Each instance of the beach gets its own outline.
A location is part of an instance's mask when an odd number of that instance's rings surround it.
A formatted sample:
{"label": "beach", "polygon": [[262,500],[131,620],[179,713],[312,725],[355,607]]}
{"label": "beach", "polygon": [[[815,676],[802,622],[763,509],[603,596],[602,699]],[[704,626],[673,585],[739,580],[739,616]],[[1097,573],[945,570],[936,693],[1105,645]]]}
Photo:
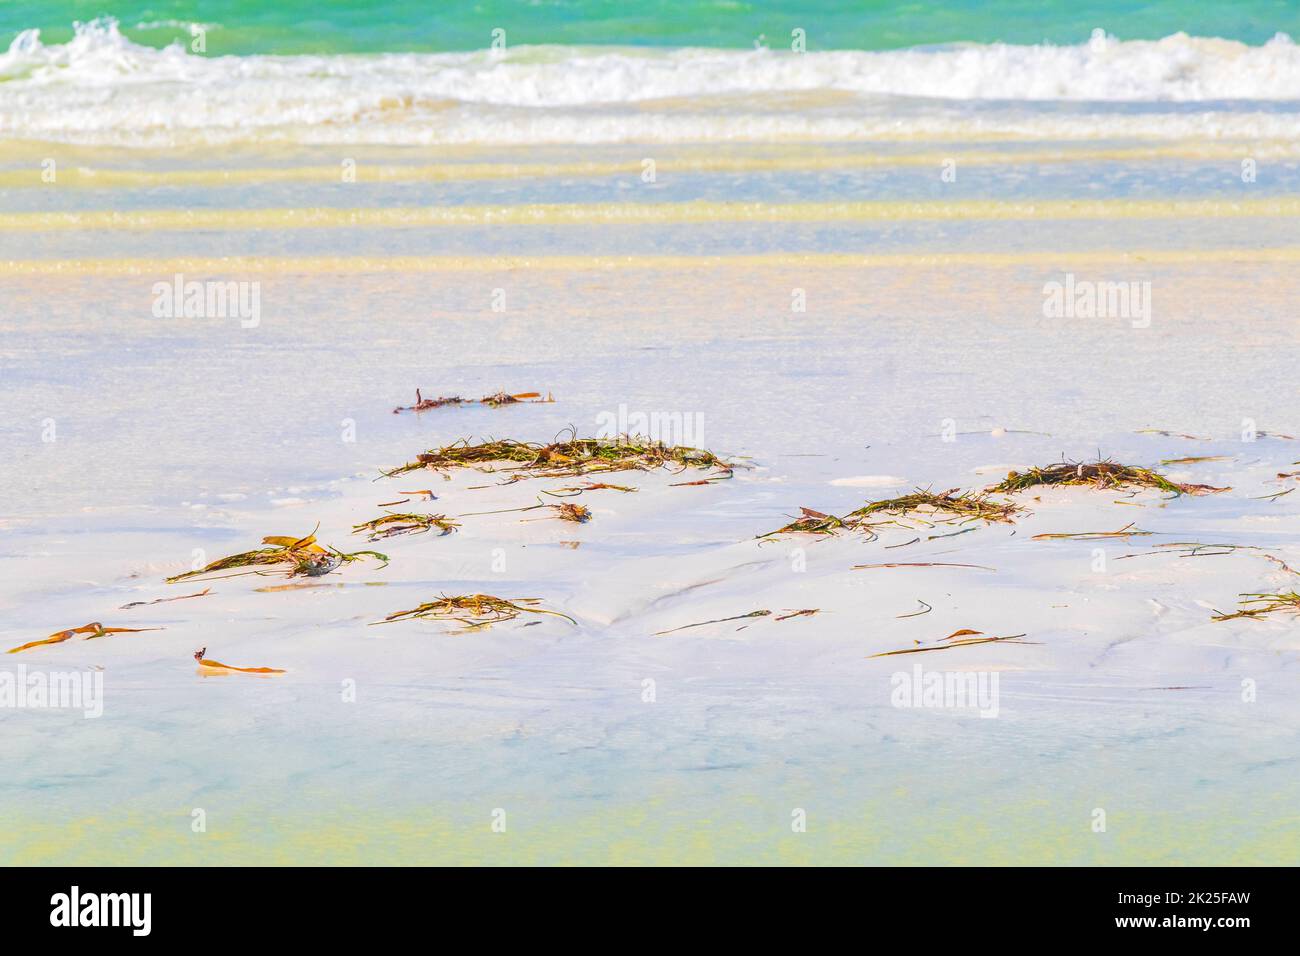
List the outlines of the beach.
{"label": "beach", "polygon": [[[4,707],[1,862],[85,864],[1293,864],[1300,853],[1296,616],[1287,612],[1231,618],[1248,595],[1294,593],[1300,564],[1300,433],[1296,397],[1300,54],[1273,34],[1089,41],[818,52],[796,53],[769,31],[766,50],[711,48],[707,36],[651,48],[583,46],[580,36],[515,48],[365,46],[336,53],[160,50],[128,19],[16,44],[0,61],[0,442],[0,643],[6,650],[90,622],[143,630],[61,641],[4,657],[9,672],[101,674],[101,708]],[[1021,507],[1010,521],[952,521],[924,510],[829,534],[777,531],[810,509],[826,517],[920,490],[980,492],[1038,465],[1116,461],[1216,491],[1178,494],[1151,487],[1039,486],[994,497]],[[550,442],[631,433],[711,451],[731,466],[513,478],[505,466],[388,471],[455,442]],[[341,552],[382,551],[319,576],[212,574],[165,583],[222,557],[309,534]],[[487,627],[385,617],[447,594],[535,600],[566,617],[528,613]],[[407,509],[454,519],[457,528],[369,541],[360,523]],[[476,401],[413,412],[426,397],[538,393],[500,408]],[[930,674],[980,687],[975,702],[925,694]],[[197,651],[231,666],[283,670],[267,676],[195,665]],[[544,507],[569,502],[591,510],[579,524]]]}

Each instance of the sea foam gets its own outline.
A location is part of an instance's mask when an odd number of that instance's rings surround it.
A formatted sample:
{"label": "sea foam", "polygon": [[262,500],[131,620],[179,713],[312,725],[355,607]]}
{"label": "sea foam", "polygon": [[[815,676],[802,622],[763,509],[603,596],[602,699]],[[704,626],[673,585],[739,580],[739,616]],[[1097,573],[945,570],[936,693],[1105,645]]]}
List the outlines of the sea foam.
{"label": "sea foam", "polygon": [[429,54],[199,56],[177,43],[162,50],[135,44],[108,18],[78,25],[69,43],[45,45],[35,29],[20,34],[0,59],[0,136],[150,146],[188,139],[212,142],[259,139],[311,142],[437,143],[596,142],[814,138],[844,140],[943,135],[1073,139],[1110,135],[1125,137],[1291,137],[1300,133],[1300,48],[1283,34],[1260,46],[1176,34],[1157,41],[1121,41],[1103,36],[1076,46],[965,45],[886,51],[787,52],[774,50],[662,49],[546,46]]}

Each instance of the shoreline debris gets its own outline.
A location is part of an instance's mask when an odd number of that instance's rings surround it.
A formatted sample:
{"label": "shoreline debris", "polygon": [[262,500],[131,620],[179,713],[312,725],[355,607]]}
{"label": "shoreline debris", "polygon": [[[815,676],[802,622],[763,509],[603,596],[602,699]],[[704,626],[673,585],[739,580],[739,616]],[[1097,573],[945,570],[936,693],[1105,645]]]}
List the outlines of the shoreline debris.
{"label": "shoreline debris", "polygon": [[781,528],[756,537],[762,539],[784,534],[801,533],[833,535],[842,530],[860,531],[869,535],[872,541],[878,536],[873,529],[896,521],[871,521],[875,517],[916,520],[931,528],[936,524],[964,524],[974,521],[989,523],[1014,523],[1014,516],[1026,510],[1016,503],[990,500],[987,492],[961,492],[957,489],[936,493],[926,489],[917,489],[909,495],[873,501],[840,517],[802,506],[800,516]]}
{"label": "shoreline debris", "polygon": [[1183,484],[1175,482],[1151,469],[1129,466],[1106,459],[1093,462],[1067,462],[1032,468],[1025,472],[1012,471],[1002,482],[989,488],[989,492],[1011,494],[1042,485],[1086,486],[1101,489],[1127,488],[1132,486],[1154,488],[1177,495],[1200,495],[1227,491],[1232,489],[1199,484]]}
{"label": "shoreline debris", "polygon": [[444,595],[433,601],[423,603],[412,609],[394,612],[386,616],[383,621],[373,622],[371,626],[416,618],[443,621],[453,621],[464,625],[469,629],[476,629],[512,620],[524,613],[555,616],[568,621],[576,626],[578,622],[567,614],[533,606],[542,603],[540,598],[518,598],[511,600],[481,593],[471,595],[449,596]]}
{"label": "shoreline debris", "polygon": [[205,596],[211,593],[210,588],[205,588],[204,590],[193,594],[186,595],[169,598],[161,598],[150,601],[139,601],[133,602],[120,606],[119,609],[128,609],[141,606],[148,606],[157,604],[189,599]]}
{"label": "shoreline debris", "polygon": [[414,460],[381,475],[389,477],[425,468],[441,472],[454,468],[473,468],[484,472],[508,472],[510,481],[540,477],[565,477],[634,470],[647,471],[662,467],[678,466],[678,472],[690,468],[716,468],[721,476],[730,477],[735,466],[719,458],[710,451],[684,446],[670,446],[658,441],[631,436],[613,438],[565,439],[546,444],[504,440],[495,440],[474,444],[467,439],[420,454]]}
{"label": "shoreline debris", "polygon": [[800,617],[808,617],[813,616],[820,612],[820,608],[807,608],[805,609],[786,609],[787,613],[773,618],[774,621],[783,621]]}
{"label": "shoreline debris", "polygon": [[690,624],[677,627],[654,633],[652,636],[659,636],[683,630],[707,625],[767,616],[772,615],[770,610],[761,609],[735,616]]}
{"label": "shoreline debris", "polygon": [[[1239,610],[1233,613],[1216,613],[1211,619],[1216,622],[1240,618],[1260,618],[1274,613],[1289,612],[1300,616],[1300,593],[1292,591],[1275,593],[1244,593],[1239,596],[1244,599],[1239,602]],[[1248,605],[1259,605],[1252,608]]]}
{"label": "shoreline debris", "polygon": [[86,625],[57,632],[44,639],[34,641],[9,649],[7,653],[17,653],[41,646],[51,645],[65,642],[79,634],[85,634],[84,640],[90,640],[116,633],[134,633],[163,630],[163,627],[143,628],[123,628],[113,627],[107,628],[97,621]]}
{"label": "shoreline debris", "polygon": [[1089,540],[1113,538],[1126,538],[1138,536],[1149,536],[1155,533],[1136,528],[1133,522],[1115,531],[1105,532],[1055,533],[1045,533],[1032,536],[1031,540]]}
{"label": "shoreline debris", "polygon": [[393,409],[394,415],[406,411],[419,412],[447,406],[457,406],[469,404],[478,404],[493,408],[514,404],[554,403],[554,397],[548,392],[546,397],[542,398],[540,392],[528,392],[511,394],[501,391],[488,395],[476,400],[463,398],[458,396],[439,397],[435,399],[423,399],[420,388],[416,388],[417,400],[413,406],[400,406]]}
{"label": "shoreline debris", "polygon": [[389,558],[380,552],[363,550],[349,553],[318,545],[314,533],[301,538],[289,536],[267,536],[261,540],[270,547],[240,553],[213,561],[203,568],[168,577],[165,582],[170,583],[231,569],[250,568],[227,577],[243,574],[264,574],[256,568],[267,568],[272,572],[281,571],[289,577],[302,576],[316,577],[327,574],[346,564],[360,560],[367,555],[383,562],[382,566],[387,566]]}
{"label": "shoreline debris", "polygon": [[1021,640],[1026,634],[1021,634],[1006,636],[982,637],[969,637],[959,640],[950,640],[958,634],[967,633],[975,634],[980,632],[958,631],[946,638],[940,640],[949,642],[883,652],[867,655],[867,659],[950,649],[956,647],[995,643],[1035,644],[1040,643]]}
{"label": "shoreline debris", "polygon": [[407,534],[423,534],[435,529],[439,531],[439,537],[450,534],[460,527],[460,523],[441,514],[401,513],[389,513],[379,517],[353,526],[353,534],[369,533],[368,540],[373,542],[390,537]]}
{"label": "shoreline debris", "polygon": [[201,667],[215,670],[255,674],[282,674],[287,672],[281,669],[266,667],[238,667],[222,663],[205,657],[208,648],[204,647],[195,652],[193,656]]}

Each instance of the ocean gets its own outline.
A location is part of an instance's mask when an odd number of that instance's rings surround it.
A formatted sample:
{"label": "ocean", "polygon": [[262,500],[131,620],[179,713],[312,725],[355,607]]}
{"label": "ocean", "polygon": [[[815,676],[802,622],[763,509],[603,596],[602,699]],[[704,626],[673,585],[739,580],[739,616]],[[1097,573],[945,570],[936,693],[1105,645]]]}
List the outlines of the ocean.
{"label": "ocean", "polygon": [[384,3],[293,0],[273,4],[234,0],[105,4],[80,0],[50,0],[46,2],[10,2],[0,9],[0,36],[5,42],[26,29],[40,29],[48,42],[62,43],[71,38],[73,21],[89,22],[109,9],[133,42],[158,48],[190,37],[190,24],[206,25],[212,55],[317,54],[467,51],[487,47],[493,30],[505,29],[511,45],[751,48],[756,44],[786,48],[792,29],[805,30],[809,50],[884,50],[939,44],[1079,44],[1099,28],[1131,40],[1154,40],[1178,32],[1260,45],[1280,32],[1294,35],[1300,28],[1300,9],[1284,0],[1259,0],[1214,4],[1183,0],[1157,0],[1136,6],[1119,0],[1080,2],[1065,0],[986,0],[899,4],[873,0],[861,2],[741,2],[737,0],[663,0],[632,4],[606,0],[534,0],[530,2],[488,2],[400,0]]}
{"label": "ocean", "polygon": [[1004,17],[982,4],[936,5],[929,13],[849,13],[829,5],[793,13],[738,3],[640,9],[634,18],[606,4],[458,5],[431,15],[424,4],[393,4],[380,18],[368,8],[204,5],[208,20],[189,20],[189,6],[176,4],[71,23],[81,5],[5,5],[0,28],[11,40],[0,60],[0,136],[92,145],[167,146],[254,142],[406,145],[760,141],[1035,140],[1275,138],[1294,132],[1300,93],[1300,51],[1290,39],[1300,16],[1292,5],[1235,5],[1213,14],[1200,4],[1148,4],[1136,19],[1104,6],[1007,4]]}

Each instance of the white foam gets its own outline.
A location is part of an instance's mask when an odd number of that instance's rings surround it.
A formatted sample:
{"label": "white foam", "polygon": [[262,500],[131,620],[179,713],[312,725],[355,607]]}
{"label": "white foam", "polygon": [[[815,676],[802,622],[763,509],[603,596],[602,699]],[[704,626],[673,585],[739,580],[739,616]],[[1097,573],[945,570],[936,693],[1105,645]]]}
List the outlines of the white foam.
{"label": "white foam", "polygon": [[[68,44],[44,45],[35,29],[20,34],[0,60],[0,134],[10,137],[158,145],[185,139],[218,142],[255,138],[324,143],[587,142],[813,138],[840,140],[934,136],[975,138],[1011,134],[1030,138],[1081,139],[1104,135],[1150,137],[1292,137],[1300,135],[1298,115],[1264,101],[1300,101],[1300,48],[1282,34],[1262,46],[1176,34],[1164,39],[1065,46],[970,45],[880,52],[844,51],[805,53],[753,50],[527,47],[470,53],[203,57],[178,44],[159,50],[131,43],[110,18],[79,25]],[[1052,101],[1130,105],[1062,113],[1033,105]],[[1213,109],[1134,111],[1132,103],[1213,103]]]}

